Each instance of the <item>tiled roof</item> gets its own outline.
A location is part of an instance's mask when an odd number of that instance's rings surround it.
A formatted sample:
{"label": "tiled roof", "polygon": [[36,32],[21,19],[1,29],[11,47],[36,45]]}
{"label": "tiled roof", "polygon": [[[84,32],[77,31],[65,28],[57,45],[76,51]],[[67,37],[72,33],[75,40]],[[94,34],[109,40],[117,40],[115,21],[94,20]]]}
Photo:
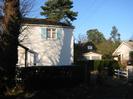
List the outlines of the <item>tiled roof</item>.
{"label": "tiled roof", "polygon": [[[74,28],[73,26],[67,24],[62,22],[58,22],[54,20],[49,19],[35,18],[23,18],[22,21],[23,24],[38,24],[51,25],[56,25],[69,27]],[[2,20],[2,18],[4,17],[0,16],[0,20]]]}
{"label": "tiled roof", "polygon": [[128,41],[130,42],[126,42],[129,46],[133,47],[133,41]]}
{"label": "tiled roof", "polygon": [[41,24],[52,25],[56,25],[65,26],[69,26],[72,27],[70,25],[60,22],[54,21],[56,20],[47,19],[33,18],[24,18],[23,21],[23,23],[28,24]]}

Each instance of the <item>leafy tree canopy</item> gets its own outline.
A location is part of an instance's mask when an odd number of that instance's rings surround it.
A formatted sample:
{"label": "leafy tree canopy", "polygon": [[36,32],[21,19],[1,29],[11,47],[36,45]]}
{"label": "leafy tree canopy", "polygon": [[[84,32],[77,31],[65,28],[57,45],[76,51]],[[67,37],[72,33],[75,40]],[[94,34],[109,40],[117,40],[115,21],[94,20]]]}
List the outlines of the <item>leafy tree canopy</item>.
{"label": "leafy tree canopy", "polygon": [[117,43],[113,43],[112,41],[107,40],[105,41],[100,43],[96,45],[97,49],[97,52],[101,53],[103,55],[103,59],[112,59],[112,57],[113,59],[112,54],[118,46],[118,44]]}
{"label": "leafy tree canopy", "polygon": [[115,44],[114,41],[109,39],[108,41],[104,36],[103,33],[98,31],[98,29],[92,29],[87,31],[88,42],[89,41],[90,41],[94,43],[97,49],[97,52],[102,54],[104,59],[112,59],[112,54],[117,47],[118,47],[120,43],[118,43],[118,38],[117,39],[118,36],[118,31],[116,27],[113,27],[112,33],[112,37],[115,38],[117,38],[115,41]]}
{"label": "leafy tree canopy", "polygon": [[87,33],[88,41],[92,41],[93,43],[97,44],[106,40],[103,34],[104,33],[99,32],[98,29],[90,29],[92,30],[88,30]]}
{"label": "leafy tree canopy", "polygon": [[42,10],[41,15],[43,15],[47,17],[49,19],[53,19],[57,21],[62,21],[63,20],[65,22],[70,24],[70,21],[74,21],[75,20],[77,16],[77,12],[75,12],[71,10],[73,8],[72,4],[73,6],[73,1],[71,0],[49,0],[45,2],[44,6],[41,6],[41,7],[43,11]]}

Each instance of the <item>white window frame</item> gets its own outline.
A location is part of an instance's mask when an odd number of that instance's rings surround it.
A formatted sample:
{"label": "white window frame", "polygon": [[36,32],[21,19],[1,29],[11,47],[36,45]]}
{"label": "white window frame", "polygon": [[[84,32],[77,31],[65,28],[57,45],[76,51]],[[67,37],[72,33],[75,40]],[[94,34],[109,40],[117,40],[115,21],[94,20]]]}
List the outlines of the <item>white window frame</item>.
{"label": "white window frame", "polygon": [[[57,39],[57,29],[56,28],[46,28],[47,33],[46,31],[47,35],[47,37],[46,38],[51,40],[56,39]],[[56,31],[54,31],[55,33],[55,37],[53,37],[53,29]],[[48,36],[49,34],[48,29],[50,29],[50,36]]]}
{"label": "white window frame", "polygon": [[92,50],[93,48],[94,47],[90,45],[88,46],[87,47],[88,50]]}

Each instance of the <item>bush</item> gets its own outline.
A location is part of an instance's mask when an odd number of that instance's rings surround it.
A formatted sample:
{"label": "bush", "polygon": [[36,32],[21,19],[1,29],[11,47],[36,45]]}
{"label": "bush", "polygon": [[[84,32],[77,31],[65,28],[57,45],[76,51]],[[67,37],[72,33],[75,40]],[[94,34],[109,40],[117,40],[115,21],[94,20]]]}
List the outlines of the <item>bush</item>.
{"label": "bush", "polygon": [[80,83],[83,79],[83,73],[82,69],[83,70],[81,66],[37,66],[35,67],[19,68],[18,71],[19,71],[18,76],[18,78],[22,78],[22,82],[23,80],[25,87],[26,85],[26,88],[40,89],[41,88],[56,88],[69,86],[68,87],[71,85],[69,84],[74,85],[77,83]]}
{"label": "bush", "polygon": [[106,69],[108,70],[108,74],[111,75],[115,74],[114,73],[114,69],[119,69],[120,67],[120,66],[117,61],[113,60],[95,60],[94,63],[94,69],[93,70],[101,71],[105,69]]}

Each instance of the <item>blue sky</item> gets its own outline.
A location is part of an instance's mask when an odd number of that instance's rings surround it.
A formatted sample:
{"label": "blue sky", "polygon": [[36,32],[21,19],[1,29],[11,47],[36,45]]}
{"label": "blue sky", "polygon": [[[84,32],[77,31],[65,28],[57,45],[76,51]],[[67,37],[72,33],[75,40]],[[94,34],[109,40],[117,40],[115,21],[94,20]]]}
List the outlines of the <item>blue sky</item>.
{"label": "blue sky", "polygon": [[[133,0],[73,0],[74,2],[74,6],[73,10],[78,12],[78,15],[77,20],[74,21],[73,24],[75,26],[74,35],[76,40],[78,40],[80,34],[81,36],[86,35],[86,31],[90,29],[94,29],[96,28],[101,32],[103,33],[106,38],[109,38],[112,27],[113,26],[115,25],[118,29],[118,30],[121,35],[121,39],[124,40],[129,40],[133,35]],[[46,0],[36,0],[36,7],[34,8],[34,12],[33,16],[36,17],[41,17],[41,18],[43,17],[39,15],[40,10],[41,12],[40,6],[43,5]]]}

